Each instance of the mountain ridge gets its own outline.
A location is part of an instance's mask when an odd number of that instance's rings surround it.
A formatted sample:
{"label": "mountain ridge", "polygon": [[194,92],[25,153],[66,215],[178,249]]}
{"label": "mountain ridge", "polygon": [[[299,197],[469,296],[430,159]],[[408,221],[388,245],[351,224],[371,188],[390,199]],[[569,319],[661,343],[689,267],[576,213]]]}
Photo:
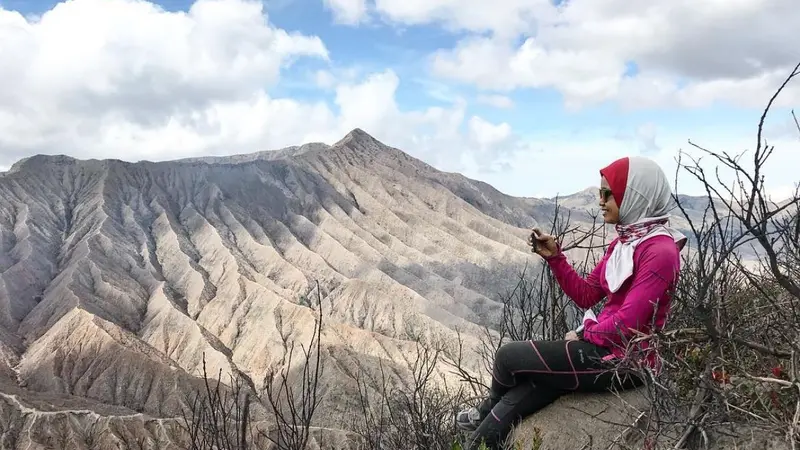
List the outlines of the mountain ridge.
{"label": "mountain ridge", "polygon": [[194,165],[199,163],[210,164],[236,165],[264,160],[269,161],[294,157],[308,153],[317,154],[333,149],[363,150],[367,154],[373,153],[377,150],[392,153],[395,157],[436,173],[466,179],[472,183],[493,190],[502,195],[512,198],[539,200],[533,197],[515,197],[498,190],[486,182],[466,177],[458,172],[451,172],[439,170],[425,162],[395,147],[387,146],[362,129],[355,128],[331,146],[321,142],[309,142],[277,149],[221,156],[190,157],[175,159],[155,161],[147,160],[129,161],[113,158],[95,159],[97,158],[81,159],[62,154],[37,154],[23,158],[13,163],[6,174],[19,172],[25,168],[35,169],[41,165],[65,165],[86,163],[91,164],[155,165],[168,163]]}

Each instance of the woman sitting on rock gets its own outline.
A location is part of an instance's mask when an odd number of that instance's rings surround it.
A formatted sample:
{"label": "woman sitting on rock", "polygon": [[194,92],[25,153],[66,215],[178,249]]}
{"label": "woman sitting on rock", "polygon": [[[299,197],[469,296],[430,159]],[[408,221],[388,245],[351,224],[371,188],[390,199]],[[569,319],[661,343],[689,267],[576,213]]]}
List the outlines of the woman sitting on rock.
{"label": "woman sitting on rock", "polygon": [[635,374],[614,369],[618,362],[630,354],[656,370],[657,356],[648,350],[646,342],[638,343],[633,353],[625,347],[636,332],[651,333],[651,327],[662,329],[670,306],[672,289],[677,281],[680,264],[679,253],[686,241],[685,237],[669,226],[669,213],[672,197],[668,180],[659,166],[651,160],[640,157],[627,157],[618,160],[601,170],[600,204],[605,222],[615,225],[618,236],[609,246],[603,258],[586,279],[577,274],[553,238],[534,228],[528,243],[533,251],[546,260],[564,292],[581,308],[589,309],[607,297],[606,305],[596,319],[588,313],[578,331],[569,331],[562,341],[519,341],[506,343],[499,348],[494,359],[491,386],[487,398],[478,406],[460,412],[455,420],[459,427],[472,432],[467,449],[477,449],[483,441],[489,449],[499,449],[514,424],[570,392],[598,392],[639,386],[642,382]]}

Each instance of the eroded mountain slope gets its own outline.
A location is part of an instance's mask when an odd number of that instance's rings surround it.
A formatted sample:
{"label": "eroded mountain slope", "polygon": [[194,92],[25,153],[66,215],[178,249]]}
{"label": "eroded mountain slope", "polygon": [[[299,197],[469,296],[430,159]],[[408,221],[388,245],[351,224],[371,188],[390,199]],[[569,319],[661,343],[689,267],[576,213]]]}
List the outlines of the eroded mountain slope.
{"label": "eroded mountain slope", "polygon": [[256,392],[264,388],[265,372],[286,363],[286,350],[291,343],[307,344],[312,336],[317,308],[322,307],[325,323],[322,339],[327,370],[323,385],[328,409],[334,409],[336,395],[346,395],[354,371],[369,372],[380,360],[402,372],[417,355],[412,338],[420,335],[452,345],[459,329],[470,344],[482,333],[479,324],[493,323],[498,313],[497,293],[511,287],[520,268],[533,261],[525,245],[526,227],[536,224],[532,213],[543,201],[508,197],[482,183],[438,171],[396,149],[384,145],[356,129],[333,147],[317,144],[250,156],[133,164],[115,160],[81,161],[62,156],[37,156],[21,161],[0,178],[0,320],[2,368],[10,381],[27,390],[54,396],[74,396],[156,417],[175,416],[185,404],[185,395],[202,374],[204,355],[209,374],[242,374]]}

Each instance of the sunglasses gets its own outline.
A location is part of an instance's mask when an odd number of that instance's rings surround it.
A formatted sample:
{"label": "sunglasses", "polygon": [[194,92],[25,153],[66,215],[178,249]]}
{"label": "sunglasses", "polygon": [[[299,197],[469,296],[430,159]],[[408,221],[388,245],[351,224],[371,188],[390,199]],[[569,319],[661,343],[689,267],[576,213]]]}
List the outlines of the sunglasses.
{"label": "sunglasses", "polygon": [[611,189],[602,187],[599,190],[600,197],[602,198],[604,202],[607,202],[608,200],[612,195],[612,193]]}

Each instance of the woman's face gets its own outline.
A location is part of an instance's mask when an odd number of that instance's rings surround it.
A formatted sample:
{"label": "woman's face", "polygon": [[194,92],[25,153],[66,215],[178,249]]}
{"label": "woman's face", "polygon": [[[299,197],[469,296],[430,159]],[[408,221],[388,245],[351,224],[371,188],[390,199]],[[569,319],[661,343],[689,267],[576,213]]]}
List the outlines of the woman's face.
{"label": "woman's face", "polygon": [[601,176],[600,195],[600,199],[599,204],[605,223],[610,224],[617,224],[619,221],[619,208],[611,192],[610,187],[605,177]]}

